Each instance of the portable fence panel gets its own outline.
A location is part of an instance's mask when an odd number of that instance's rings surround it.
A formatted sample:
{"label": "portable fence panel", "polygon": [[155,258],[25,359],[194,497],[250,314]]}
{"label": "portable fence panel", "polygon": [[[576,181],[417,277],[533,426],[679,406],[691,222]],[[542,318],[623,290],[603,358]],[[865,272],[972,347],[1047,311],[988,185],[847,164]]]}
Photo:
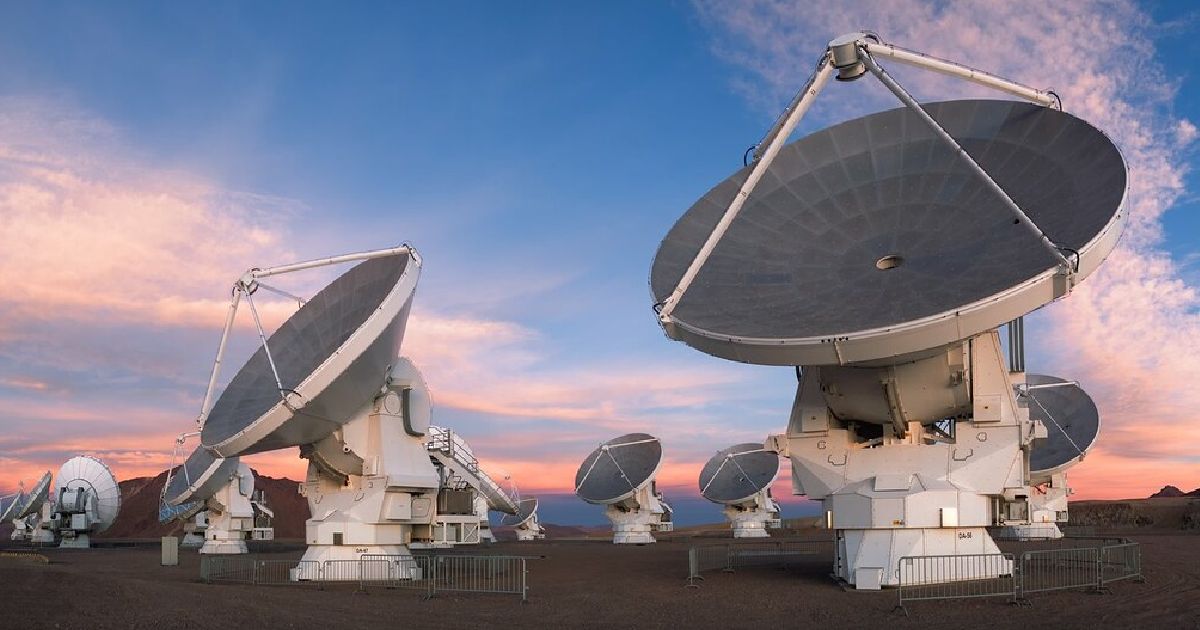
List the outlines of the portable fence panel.
{"label": "portable fence panel", "polygon": [[254,562],[249,558],[230,556],[219,556],[203,555],[201,559],[201,580],[208,582],[227,582],[253,584],[255,572]]}
{"label": "portable fence panel", "polygon": [[1094,547],[1087,548],[1034,550],[1023,552],[1021,556],[1020,573],[1022,594],[1047,591],[1083,588],[1095,588],[1098,584],[1098,571],[1099,549]]}
{"label": "portable fence panel", "polygon": [[320,575],[320,563],[315,561],[263,560],[253,560],[254,566],[254,584],[273,585],[314,584]]}
{"label": "portable fence panel", "polygon": [[996,554],[947,555],[933,556],[906,556],[899,560],[897,570],[899,600],[902,608],[907,601],[971,598],[1006,597],[1015,600],[1017,592],[1014,558],[1010,553]]}
{"label": "portable fence panel", "polygon": [[1100,548],[1099,572],[1101,585],[1125,579],[1142,579],[1140,545],[1136,543],[1117,544]]}
{"label": "portable fence panel", "polygon": [[522,557],[500,556],[482,556],[447,555],[429,557],[429,565],[433,582],[433,592],[442,591],[452,591],[506,593],[520,594],[525,600],[527,591],[526,559]]}
{"label": "portable fence panel", "polygon": [[360,561],[363,565],[360,569],[361,582],[365,586],[381,586],[389,588],[421,589],[426,590],[431,588],[433,582],[426,577],[430,574],[422,565],[429,563],[427,558],[408,555],[392,555],[370,554],[361,556]]}
{"label": "portable fence panel", "polygon": [[322,565],[321,581],[326,583],[333,582],[346,583],[351,582],[360,583],[360,560],[325,560]]}

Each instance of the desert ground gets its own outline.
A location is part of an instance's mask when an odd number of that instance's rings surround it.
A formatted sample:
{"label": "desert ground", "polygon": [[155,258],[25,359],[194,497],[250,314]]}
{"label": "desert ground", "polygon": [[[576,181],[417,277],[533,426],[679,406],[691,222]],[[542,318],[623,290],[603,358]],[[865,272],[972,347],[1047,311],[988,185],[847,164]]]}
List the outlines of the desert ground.
{"label": "desert ground", "polygon": [[[1017,607],[995,600],[911,603],[908,617],[893,610],[898,600],[895,591],[865,592],[845,591],[828,577],[832,546],[788,569],[754,569],[708,574],[700,588],[686,588],[687,550],[690,544],[720,542],[710,535],[681,532],[646,546],[615,546],[601,538],[558,539],[530,543],[500,542],[482,549],[482,553],[539,556],[529,562],[530,595],[527,604],[508,594],[441,594],[427,601],[419,592],[373,588],[361,594],[352,587],[209,585],[199,581],[199,555],[182,549],[180,566],[160,567],[160,550],[153,540],[137,546],[75,550],[39,550],[49,562],[0,555],[0,628],[278,628],[507,627],[511,628],[614,627],[671,628],[772,626],[836,628],[935,628],[1000,627],[1105,628],[1111,627],[1200,628],[1200,534],[1166,530],[1126,534],[1142,545],[1145,583],[1118,582],[1107,595],[1082,592],[1037,593],[1029,607]],[[263,559],[299,559],[302,547],[280,542]],[[828,532],[792,532],[809,541]]]}

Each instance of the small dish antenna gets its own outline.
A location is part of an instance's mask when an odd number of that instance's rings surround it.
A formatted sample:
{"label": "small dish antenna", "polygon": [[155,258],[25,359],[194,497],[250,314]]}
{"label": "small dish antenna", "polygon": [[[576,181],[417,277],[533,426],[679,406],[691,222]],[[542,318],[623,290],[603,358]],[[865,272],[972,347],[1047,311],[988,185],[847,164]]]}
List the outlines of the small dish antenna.
{"label": "small dish antenna", "polygon": [[[796,366],[800,379],[787,433],[768,437],[766,447],[792,459],[793,491],[819,501],[844,553],[834,570],[837,577],[861,589],[897,584],[896,565],[904,555],[998,554],[987,527],[1028,523],[1035,506],[1028,456],[1037,421],[1013,392],[1024,376],[1023,361],[1004,362],[997,329],[1004,324],[1021,340],[1021,316],[1065,296],[1098,267],[1115,246],[1126,221],[1127,171],[1119,150],[1101,130],[1064,110],[1056,93],[1021,85],[986,72],[887,43],[874,33],[860,31],[830,41],[811,77],[752,152],[745,167],[715,186],[685,212],[662,241],[652,265],[650,287],[659,322],[667,336],[714,356],[752,364]],[[870,74],[898,98],[903,107],[844,122],[789,143],[789,137],[831,77],[851,81]],[[908,64],[993,88],[1023,101],[971,99],[921,104],[880,65],[883,60]],[[954,576],[910,575],[916,582],[939,582]]]}
{"label": "small dish antenna", "polygon": [[768,528],[777,528],[780,524],[780,508],[771,496],[770,487],[778,474],[779,458],[776,452],[765,449],[761,443],[743,443],[718,451],[705,465],[699,474],[699,485],[702,496],[712,502],[725,505],[724,513],[730,522],[735,538],[769,537]]}
{"label": "small dish antenna", "polygon": [[[201,447],[194,450],[178,470],[172,468],[165,485],[160,508],[160,522],[175,520],[186,521],[184,542],[189,546],[199,546],[201,554],[212,555],[243,554],[248,552],[246,541],[254,529],[254,477],[251,469],[237,458],[220,458]],[[182,446],[185,438],[181,437],[176,443]]]}
{"label": "small dish antenna", "polygon": [[121,493],[116,477],[103,462],[91,456],[75,456],[63,464],[56,478],[56,486],[53,522],[60,536],[60,548],[90,548],[90,535],[102,533],[109,528],[119,514],[121,503]]}
{"label": "small dish antenna", "polygon": [[613,525],[613,542],[619,544],[642,544],[656,542],[651,531],[671,531],[673,527],[670,507],[656,489],[655,478],[661,464],[662,447],[658,438],[645,433],[631,433],[606,441],[585,458],[578,471],[575,480],[575,493],[586,502],[605,506],[605,513]]}
{"label": "small dish antenna", "polygon": [[501,525],[512,528],[516,534],[518,541],[533,541],[545,538],[545,532],[539,523],[537,515],[538,501],[536,497],[526,497],[521,499],[519,511],[515,514],[502,516]]}
{"label": "small dish antenna", "polygon": [[14,530],[10,538],[16,542],[27,542],[39,545],[49,545],[55,542],[54,532],[51,527],[52,504],[49,500],[50,496],[51,473],[47,470],[30,492],[24,494],[22,501],[17,504],[13,511]]}
{"label": "small dish antenna", "polygon": [[1007,538],[1028,540],[1062,538],[1059,526],[1068,522],[1068,498],[1071,493],[1066,474],[1067,470],[1082,461],[1097,439],[1100,427],[1100,417],[1096,405],[1078,383],[1058,377],[1038,374],[1025,374],[1025,383],[1016,386],[1018,399],[1026,403],[1030,419],[1037,424],[1037,438],[1030,444],[1029,469],[1030,492],[1028,523],[1018,523],[1006,526],[1002,531]]}

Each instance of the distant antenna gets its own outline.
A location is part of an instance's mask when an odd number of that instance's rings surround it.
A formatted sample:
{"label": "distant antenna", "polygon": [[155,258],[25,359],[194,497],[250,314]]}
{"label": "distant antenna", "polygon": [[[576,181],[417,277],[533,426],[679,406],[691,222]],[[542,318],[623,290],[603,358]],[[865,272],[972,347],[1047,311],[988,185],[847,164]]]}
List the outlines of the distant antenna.
{"label": "distant antenna", "polygon": [[536,497],[526,497],[521,500],[519,510],[516,514],[504,516],[501,520],[501,525],[512,528],[516,534],[518,541],[526,542],[545,538],[545,532],[539,523],[537,515],[538,501]]}
{"label": "distant antenna", "polygon": [[27,542],[38,545],[52,545],[55,541],[54,532],[51,528],[50,520],[52,508],[49,492],[52,478],[51,473],[47,471],[17,505],[14,511],[14,530],[11,537],[12,541]]}
{"label": "distant antenna", "polygon": [[76,456],[64,463],[56,478],[56,495],[53,520],[61,539],[60,547],[85,548],[90,547],[90,536],[104,532],[111,526],[120,511],[121,501],[120,489],[116,478],[108,467],[98,459],[88,456]]}
{"label": "distant antenna", "polygon": [[1034,487],[1030,493],[1028,522],[1007,525],[1002,532],[1006,538],[1023,540],[1054,539],[1063,537],[1059,526],[1068,522],[1068,498],[1071,493],[1066,474],[1067,470],[1082,461],[1099,436],[1100,416],[1095,403],[1077,383],[1057,377],[1038,374],[1025,374],[1025,383],[1015,386],[1019,400],[1027,406],[1030,419],[1037,423],[1036,434],[1039,438],[1031,442],[1029,458],[1029,480]]}
{"label": "distant antenna", "polygon": [[776,528],[780,526],[779,507],[770,494],[770,487],[778,472],[779,458],[776,452],[765,449],[761,443],[743,443],[719,451],[704,465],[699,477],[699,485],[702,496],[711,501],[725,505],[724,513],[731,522],[734,538],[768,537],[768,528]]}
{"label": "distant antenna", "polygon": [[217,458],[203,448],[196,448],[180,468],[169,472],[164,488],[160,510],[160,521],[176,520],[187,521],[184,526],[186,547],[199,546],[201,554],[243,554],[248,552],[246,541],[254,529],[254,510],[252,502],[254,487],[254,477],[251,469],[237,458]]}
{"label": "distant antenna", "polygon": [[613,525],[613,542],[619,544],[642,544],[656,542],[651,531],[672,531],[671,508],[656,490],[654,480],[661,463],[662,449],[659,439],[646,433],[630,433],[605,442],[582,462],[575,479],[575,492],[580,498],[589,503],[606,506],[605,513]]}

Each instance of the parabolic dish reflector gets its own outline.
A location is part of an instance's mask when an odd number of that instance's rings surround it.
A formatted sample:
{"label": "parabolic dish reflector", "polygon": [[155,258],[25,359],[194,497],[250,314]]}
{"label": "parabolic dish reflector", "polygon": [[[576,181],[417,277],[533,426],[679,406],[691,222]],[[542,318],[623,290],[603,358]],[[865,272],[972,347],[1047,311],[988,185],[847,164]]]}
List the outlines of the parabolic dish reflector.
{"label": "parabolic dish reflector", "polygon": [[645,433],[632,433],[609,440],[587,456],[578,471],[575,480],[575,492],[582,499],[593,504],[609,504],[621,501],[633,495],[652,479],[661,462],[662,448],[658,438]]}
{"label": "parabolic dish reflector", "polygon": [[718,451],[704,466],[699,477],[699,485],[702,496],[711,501],[719,503],[737,503],[747,500],[771,484],[777,475],[779,464],[779,458],[777,453],[765,449],[761,443],[743,443]]}
{"label": "parabolic dish reflector", "polygon": [[46,472],[39,480],[32,490],[26,495],[26,499],[24,503],[16,513],[15,518],[23,518],[40,510],[44,503],[48,500],[51,478],[50,472]]}
{"label": "parabolic dish reflector", "polygon": [[16,518],[16,515],[26,500],[27,495],[19,491],[3,502],[3,506],[0,510],[0,525]]}
{"label": "parabolic dish reflector", "polygon": [[[190,454],[181,467],[172,474],[164,495],[165,502],[172,506],[178,506],[191,501],[204,501],[211,497],[225,485],[237,470],[239,461],[237,457],[227,458],[218,458],[202,447],[198,447]],[[179,514],[185,519],[187,515]]]}
{"label": "parabolic dish reflector", "polygon": [[89,456],[76,456],[64,463],[55,479],[59,497],[64,489],[89,490],[96,498],[97,523],[92,531],[98,533],[105,531],[112,523],[119,513],[121,502],[121,494],[117,480],[109,468],[99,460]]}
{"label": "parabolic dish reflector", "polygon": [[519,527],[530,519],[536,511],[538,506],[538,502],[536,497],[527,497],[520,500],[519,509],[516,514],[506,514],[502,517],[500,522],[501,526],[514,527]]}
{"label": "parabolic dish reflector", "polygon": [[202,429],[202,444],[224,457],[267,451],[317,442],[351,419],[355,412],[373,400],[385,383],[389,367],[397,358],[419,273],[419,264],[413,253],[407,252],[371,259],[354,266],[309,300],[273,333],[267,341],[284,389],[290,392],[291,406],[283,404],[267,355],[261,347],[231,380],[213,407]]}
{"label": "parabolic dish reflector", "polygon": [[[1084,390],[1076,385],[1061,385],[1030,390],[1028,407],[1031,420],[1039,420],[1046,426],[1048,438],[1033,441],[1030,457],[1030,474],[1036,478],[1046,478],[1055,473],[1065,470],[1080,460],[1096,441],[1099,431],[1100,419],[1097,407]],[[1031,386],[1068,382],[1064,379],[1046,375],[1026,374],[1026,383]]]}
{"label": "parabolic dish reflector", "polygon": [[[879,360],[939,347],[991,329],[1052,301],[1058,260],[976,174],[907,107],[847,121],[784,146],[671,314],[667,333],[702,351],[723,358],[759,364],[820,365]],[[996,100],[958,100],[923,105],[1053,242],[1078,253],[1077,282],[1092,272],[1114,246],[1124,221],[1125,163],[1117,148],[1101,131],[1068,113],[1023,102]],[[716,186],[686,211],[662,241],[651,269],[653,299],[661,303],[670,295],[750,173],[748,166]]]}

